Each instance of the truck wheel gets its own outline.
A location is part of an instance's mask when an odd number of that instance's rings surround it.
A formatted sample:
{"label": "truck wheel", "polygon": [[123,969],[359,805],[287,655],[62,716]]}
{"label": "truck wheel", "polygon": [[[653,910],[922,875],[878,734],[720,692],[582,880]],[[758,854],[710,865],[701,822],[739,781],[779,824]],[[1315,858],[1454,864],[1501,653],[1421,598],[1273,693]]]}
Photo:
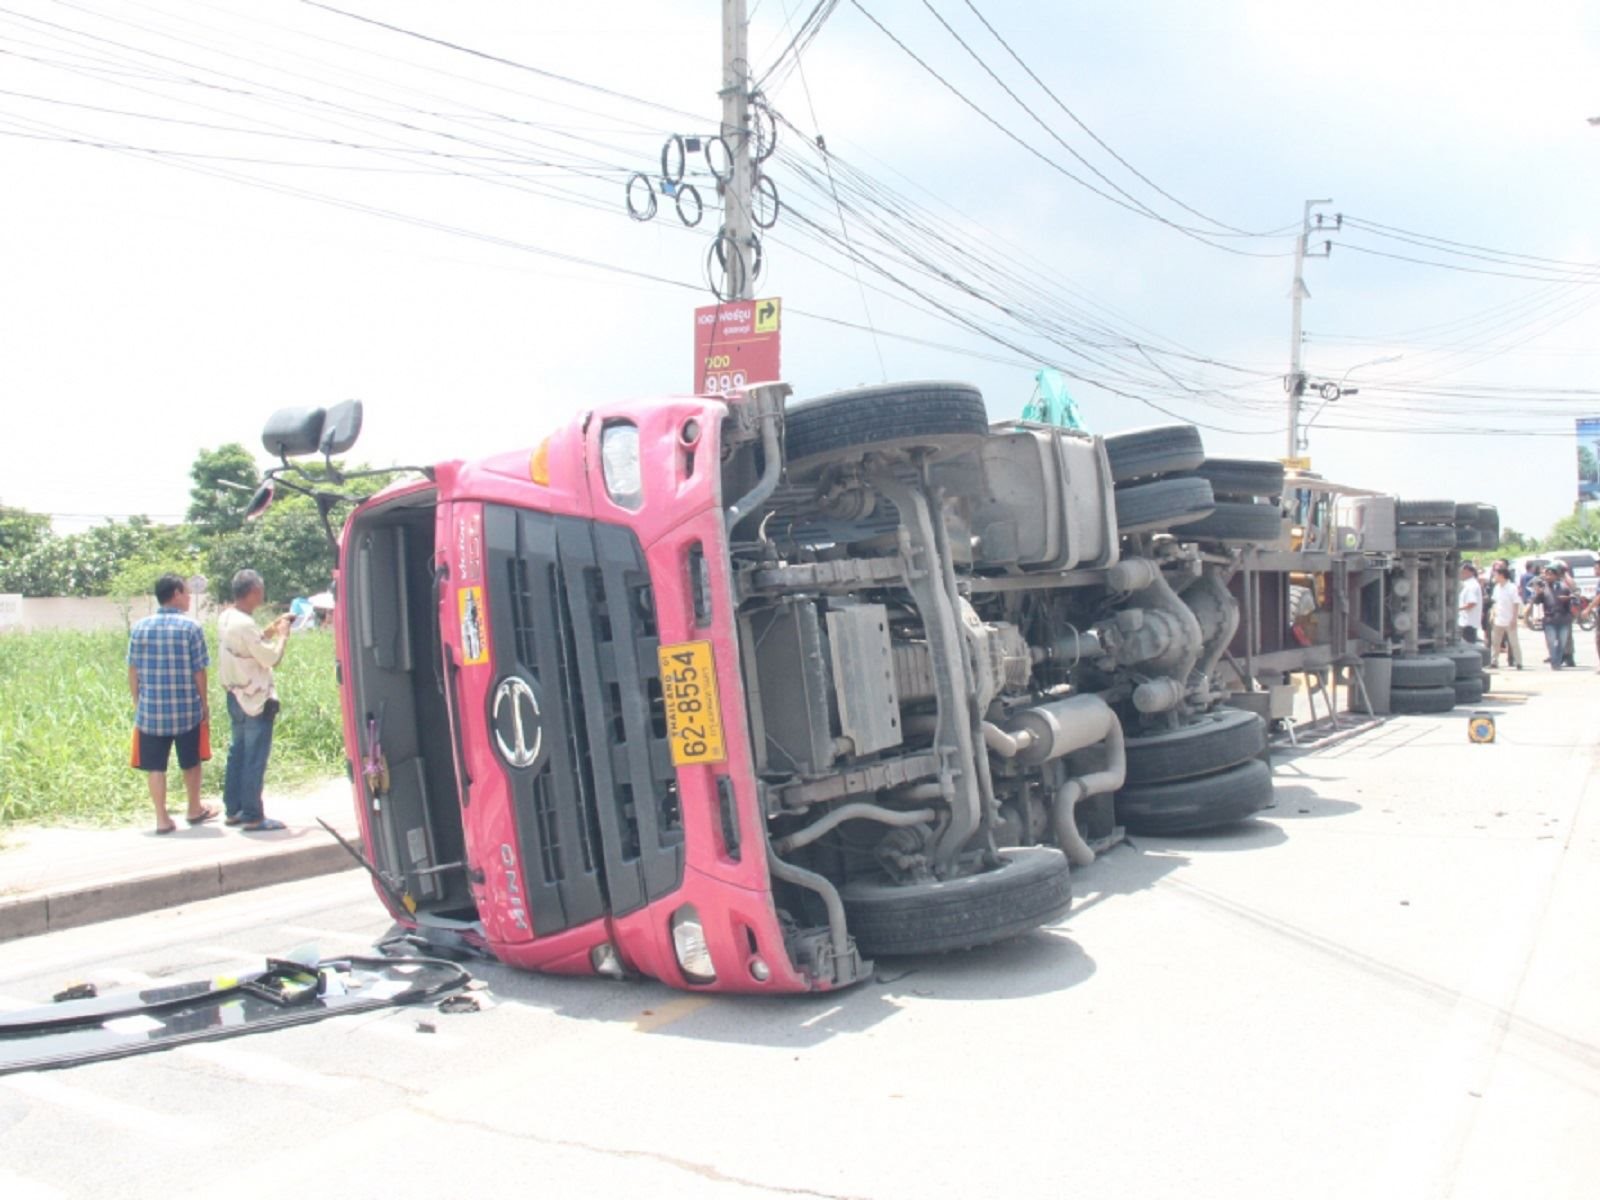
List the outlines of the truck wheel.
{"label": "truck wheel", "polygon": [[[1391,660],[1391,686],[1395,688],[1429,688],[1450,685],[1458,676],[1458,668],[1452,658],[1442,655],[1425,655],[1410,657],[1398,657]],[[1474,670],[1481,670],[1481,663]]]}
{"label": "truck wheel", "polygon": [[1441,713],[1450,711],[1457,703],[1454,681],[1445,685],[1425,687],[1392,687],[1390,695],[1390,711],[1396,715],[1414,714]]}
{"label": "truck wheel", "polygon": [[1191,725],[1153,735],[1126,738],[1126,785],[1150,784],[1205,775],[1234,766],[1261,754],[1266,746],[1266,725],[1258,715],[1243,709],[1221,708],[1205,715]]}
{"label": "truck wheel", "polygon": [[1267,497],[1274,498],[1281,496],[1284,490],[1285,470],[1282,464],[1275,461],[1219,458],[1206,458],[1195,473],[1209,480],[1216,496],[1228,499]]}
{"label": "truck wheel", "polygon": [[990,943],[1026,933],[1067,913],[1071,899],[1070,867],[1062,852],[1046,846],[1003,850],[1001,866],[978,874],[935,882],[897,885],[885,880],[855,880],[840,888],[850,930],[862,954],[871,957],[941,953]]}
{"label": "truck wheel", "polygon": [[1445,652],[1442,656],[1450,659],[1455,667],[1455,679],[1474,679],[1484,671],[1485,659],[1477,646],[1467,646]]}
{"label": "truck wheel", "polygon": [[1131,833],[1160,835],[1200,831],[1238,822],[1272,805],[1272,781],[1270,769],[1260,760],[1252,759],[1237,766],[1207,776],[1132,787],[1118,792],[1115,801],[1116,820]]}
{"label": "truck wheel", "polygon": [[1217,503],[1212,514],[1194,523],[1185,530],[1185,540],[1220,540],[1265,543],[1275,542],[1282,536],[1284,520],[1281,510],[1275,502],[1252,502],[1222,501]]}
{"label": "truck wheel", "polygon": [[1114,491],[1119,532],[1126,533],[1165,529],[1192,523],[1210,514],[1215,504],[1209,482],[1196,477],[1188,476],[1119,487]]}
{"label": "truck wheel", "polygon": [[977,446],[988,432],[988,417],[981,393],[969,384],[932,382],[881,386],[844,391],[790,405],[785,414],[786,456],[791,472],[847,458],[860,458],[868,452],[925,448],[943,456]]}
{"label": "truck wheel", "polygon": [[1457,528],[1455,535],[1455,546],[1464,549],[1475,549],[1483,546],[1482,533],[1475,527]]}
{"label": "truck wheel", "polygon": [[1459,705],[1476,704],[1482,701],[1485,693],[1485,686],[1481,678],[1476,677],[1468,679],[1457,679],[1453,684],[1455,703]]}
{"label": "truck wheel", "polygon": [[1455,520],[1456,504],[1450,500],[1397,500],[1396,505],[1396,518],[1399,523],[1419,524],[1450,523]]}
{"label": "truck wheel", "polygon": [[1114,482],[1175,472],[1193,471],[1204,461],[1204,452],[1200,433],[1193,424],[1145,428],[1106,436],[1104,442]]}
{"label": "truck wheel", "polygon": [[1417,525],[1399,525],[1396,530],[1396,549],[1401,550],[1447,550],[1455,547],[1457,531],[1451,525],[1419,524]]}

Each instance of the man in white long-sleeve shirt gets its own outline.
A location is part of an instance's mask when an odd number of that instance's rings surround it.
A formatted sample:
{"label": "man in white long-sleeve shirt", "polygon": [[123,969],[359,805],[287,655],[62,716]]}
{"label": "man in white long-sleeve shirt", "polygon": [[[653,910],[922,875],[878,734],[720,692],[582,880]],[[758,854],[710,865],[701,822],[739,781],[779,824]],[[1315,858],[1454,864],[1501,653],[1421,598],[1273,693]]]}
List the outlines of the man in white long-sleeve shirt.
{"label": "man in white long-sleeve shirt", "polygon": [[232,735],[224,782],[225,823],[252,832],[280,830],[286,826],[264,815],[262,797],[264,778],[279,704],[275,690],[273,670],[285,653],[291,617],[285,615],[262,630],[251,615],[265,599],[264,580],[252,569],[238,571],[232,581],[233,605],[221,614],[218,621],[219,679],[226,692]]}

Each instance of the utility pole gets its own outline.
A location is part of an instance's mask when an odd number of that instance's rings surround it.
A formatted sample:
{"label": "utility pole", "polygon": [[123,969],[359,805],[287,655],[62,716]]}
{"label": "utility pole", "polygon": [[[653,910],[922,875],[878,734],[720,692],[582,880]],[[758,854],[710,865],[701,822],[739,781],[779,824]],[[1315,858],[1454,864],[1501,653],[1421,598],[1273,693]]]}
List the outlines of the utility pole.
{"label": "utility pole", "polygon": [[1293,282],[1291,291],[1292,319],[1290,368],[1284,384],[1288,395],[1288,416],[1285,454],[1287,458],[1296,458],[1299,454],[1299,427],[1301,400],[1306,388],[1306,378],[1302,365],[1302,301],[1310,295],[1304,281],[1303,272],[1312,224],[1312,214],[1315,206],[1332,203],[1331,199],[1307,199],[1304,205],[1302,229],[1296,243]]}
{"label": "utility pole", "polygon": [[748,25],[746,0],[723,0],[722,48],[722,136],[731,154],[731,175],[725,186],[725,229],[728,239],[725,256],[723,295],[733,300],[753,299],[753,258],[750,254],[753,229],[752,208],[754,201],[755,168],[749,131],[750,67],[748,59]]}

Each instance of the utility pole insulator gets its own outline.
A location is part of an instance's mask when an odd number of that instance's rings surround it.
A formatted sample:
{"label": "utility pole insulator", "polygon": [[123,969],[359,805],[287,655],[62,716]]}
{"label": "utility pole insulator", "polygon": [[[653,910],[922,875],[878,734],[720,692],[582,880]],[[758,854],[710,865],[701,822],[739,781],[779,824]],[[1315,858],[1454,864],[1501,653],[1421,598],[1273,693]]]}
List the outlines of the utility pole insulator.
{"label": "utility pole insulator", "polygon": [[[1332,202],[1332,200],[1305,200],[1301,230],[1296,243],[1293,284],[1291,291],[1292,316],[1290,368],[1288,378],[1290,383],[1286,437],[1286,458],[1295,458],[1299,456],[1301,400],[1306,388],[1306,376],[1302,366],[1303,335],[1302,326],[1302,301],[1309,293],[1303,278],[1304,263],[1306,259],[1314,207]],[[1317,227],[1322,225],[1323,215],[1319,213],[1316,217]]]}

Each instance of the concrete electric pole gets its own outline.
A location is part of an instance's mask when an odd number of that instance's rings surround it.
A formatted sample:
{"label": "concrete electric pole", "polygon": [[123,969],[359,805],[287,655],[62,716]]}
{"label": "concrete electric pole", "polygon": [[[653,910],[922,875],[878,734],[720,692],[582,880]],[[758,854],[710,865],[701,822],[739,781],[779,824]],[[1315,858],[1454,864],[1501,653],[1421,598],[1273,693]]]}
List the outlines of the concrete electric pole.
{"label": "concrete electric pole", "polygon": [[1296,243],[1293,282],[1291,291],[1292,311],[1291,351],[1289,374],[1284,382],[1288,396],[1288,416],[1285,457],[1291,459],[1299,457],[1299,426],[1302,398],[1306,388],[1306,378],[1302,364],[1302,303],[1309,295],[1303,276],[1304,263],[1307,256],[1309,236],[1312,228],[1312,214],[1315,206],[1332,203],[1331,199],[1313,199],[1305,201],[1302,228]]}
{"label": "concrete electric pole", "polygon": [[754,201],[755,165],[749,129],[750,71],[748,56],[748,24],[746,0],[723,0],[722,63],[722,137],[731,153],[731,169],[724,196],[726,244],[723,263],[724,277],[723,297],[729,300],[753,299],[752,208]]}

